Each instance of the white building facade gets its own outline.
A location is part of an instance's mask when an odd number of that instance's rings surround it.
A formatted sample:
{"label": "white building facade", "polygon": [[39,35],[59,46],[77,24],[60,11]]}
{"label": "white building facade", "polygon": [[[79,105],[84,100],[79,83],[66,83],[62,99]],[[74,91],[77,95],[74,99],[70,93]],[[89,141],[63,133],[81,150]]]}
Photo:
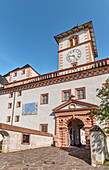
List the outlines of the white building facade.
{"label": "white building facade", "polygon": [[[89,136],[89,128],[94,124],[98,124],[95,117],[92,124],[91,119],[86,115],[91,109],[95,108],[100,104],[100,100],[96,96],[96,89],[102,87],[106,80],[109,76],[109,58],[104,59],[96,61],[94,60],[97,56],[97,52],[93,29],[92,22],[87,23],[82,25],[74,28],[70,30],[56,36],[54,37],[59,45],[59,70],[55,72],[47,73],[49,74],[39,75],[31,66],[27,65],[21,68],[18,68],[10,72],[3,76],[9,83],[1,83],[0,94],[0,123],[3,123],[11,125],[33,129],[51,133],[54,135],[55,146],[67,146],[73,144],[78,145],[81,143],[80,130],[83,126],[85,130],[86,142],[88,146]],[[73,127],[73,121],[78,121],[76,132]],[[68,129],[70,121],[72,125],[72,127]],[[69,137],[69,132],[72,137]],[[72,143],[72,139],[75,140]]]}

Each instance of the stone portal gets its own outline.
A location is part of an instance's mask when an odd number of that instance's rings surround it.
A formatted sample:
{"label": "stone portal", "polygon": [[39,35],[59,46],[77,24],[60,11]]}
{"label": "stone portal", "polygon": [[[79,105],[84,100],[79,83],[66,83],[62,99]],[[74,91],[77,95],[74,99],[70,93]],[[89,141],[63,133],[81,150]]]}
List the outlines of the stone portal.
{"label": "stone portal", "polygon": [[[91,127],[96,124],[96,120],[95,116],[88,114],[92,109],[97,108],[97,105],[89,104],[91,103],[82,102],[75,100],[71,99],[71,100],[59,106],[52,110],[55,114],[56,122],[56,133],[54,138],[55,146],[58,147],[67,147],[70,145],[77,145],[81,144],[80,137],[80,129],[83,127],[84,132],[85,136],[86,146],[89,147],[90,145],[90,137],[89,132]],[[72,122],[72,132],[70,132],[72,134],[69,134],[70,125],[71,123],[69,122]],[[69,135],[72,135],[72,137],[70,136],[69,138]]]}

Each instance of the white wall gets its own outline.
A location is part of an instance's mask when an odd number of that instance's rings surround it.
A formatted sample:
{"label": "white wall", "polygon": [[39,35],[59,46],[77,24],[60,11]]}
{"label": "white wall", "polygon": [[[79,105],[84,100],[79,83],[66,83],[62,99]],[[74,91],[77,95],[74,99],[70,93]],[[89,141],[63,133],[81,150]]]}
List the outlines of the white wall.
{"label": "white wall", "polygon": [[[27,68],[21,69],[14,71],[11,73],[10,74],[10,75],[5,77],[8,81],[8,83],[10,78],[8,77],[11,77],[11,81],[10,82],[22,80],[28,78],[29,78],[29,74],[30,74],[30,77],[34,77],[39,75],[31,68],[29,67]],[[22,74],[22,70],[25,70],[25,74]],[[14,76],[14,73],[17,72],[17,76]],[[29,71],[31,73],[28,74]]]}
{"label": "white wall", "polygon": [[[104,74],[104,75],[97,76],[83,79],[80,79],[72,81],[56,84],[38,88],[30,89],[22,91],[22,96],[16,97],[16,99],[15,104],[18,102],[16,101],[21,101],[21,108],[16,108],[16,105],[15,105],[14,114],[14,119],[13,125],[39,130],[39,125],[42,124],[48,124],[48,132],[54,134],[55,134],[55,117],[53,113],[52,114],[52,109],[53,109],[63,103],[62,100],[62,90],[64,90],[71,89],[71,93],[74,94],[75,94],[75,88],[84,87],[86,88],[86,99],[80,100],[86,102],[93,104],[98,104],[99,106],[100,101],[96,96],[97,93],[96,90],[98,87],[99,89],[108,77],[108,74]],[[10,109],[8,109],[8,103],[12,102],[13,104],[13,98],[9,98],[9,94],[3,94],[5,95],[0,95],[0,122],[9,124],[11,123],[7,123],[6,120],[7,116],[12,116],[12,108]],[[38,114],[36,115],[27,115],[23,116],[22,113],[22,104],[28,103],[32,103],[33,102],[38,102]],[[42,93],[49,93],[49,95],[48,104],[42,105],[40,105],[40,94],[44,94]],[[15,115],[20,115],[20,120],[19,122],[15,122]]]}
{"label": "white wall", "polygon": [[11,131],[7,131],[9,134],[9,136],[4,136],[2,147],[2,152],[6,153],[9,152],[24,150],[28,149],[32,149],[42,147],[51,146],[53,143],[53,137],[44,136],[38,135],[30,134],[30,144],[22,144],[22,133],[20,132]]}

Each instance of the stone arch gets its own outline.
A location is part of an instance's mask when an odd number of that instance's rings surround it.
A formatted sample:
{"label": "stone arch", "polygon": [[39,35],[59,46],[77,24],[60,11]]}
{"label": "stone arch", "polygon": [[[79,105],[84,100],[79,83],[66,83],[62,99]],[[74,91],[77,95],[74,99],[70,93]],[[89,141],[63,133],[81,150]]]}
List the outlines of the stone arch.
{"label": "stone arch", "polygon": [[84,123],[82,118],[71,118],[67,120],[66,122],[67,126],[72,120],[80,120],[84,125]]}
{"label": "stone arch", "polygon": [[0,130],[0,136],[1,134],[3,138],[2,147],[2,152],[5,153],[9,152],[10,140],[10,136],[8,132],[4,130]]}
{"label": "stone arch", "polygon": [[[92,120],[89,115],[85,114],[87,115],[75,115],[71,114],[73,115],[62,116],[56,117],[56,131],[55,142],[55,146],[60,147],[67,147],[68,145],[68,123],[72,120],[78,120],[82,121],[82,122],[84,125],[85,130],[86,146],[89,147],[90,145],[90,137],[89,132],[90,134],[90,129],[92,126],[93,125]],[[94,122],[95,124],[95,119]]]}

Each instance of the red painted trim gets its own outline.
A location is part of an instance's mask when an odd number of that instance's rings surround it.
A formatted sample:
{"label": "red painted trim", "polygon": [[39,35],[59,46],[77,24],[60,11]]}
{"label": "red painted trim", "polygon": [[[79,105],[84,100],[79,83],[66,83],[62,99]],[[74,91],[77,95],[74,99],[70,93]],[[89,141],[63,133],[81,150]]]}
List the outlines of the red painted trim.
{"label": "red painted trim", "polygon": [[[25,145],[29,145],[30,143],[30,134],[26,133],[22,133],[21,144]],[[29,135],[29,143],[27,143],[23,142],[23,135]]]}
{"label": "red painted trim", "polygon": [[32,134],[44,136],[53,137],[53,135],[49,133],[42,132],[35,130],[21,127],[9,125],[1,123],[0,124],[0,129],[2,129],[12,131],[24,133]]}

